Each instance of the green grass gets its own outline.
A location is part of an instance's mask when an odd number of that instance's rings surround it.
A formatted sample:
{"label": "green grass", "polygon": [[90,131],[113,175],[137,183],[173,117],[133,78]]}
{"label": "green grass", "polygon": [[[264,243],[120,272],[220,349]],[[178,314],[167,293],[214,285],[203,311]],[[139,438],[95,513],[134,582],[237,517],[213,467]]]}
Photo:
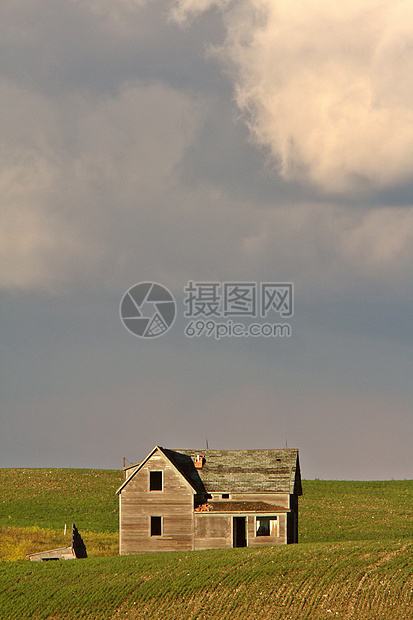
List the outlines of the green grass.
{"label": "green grass", "polygon": [[[15,560],[24,558],[27,554],[70,545],[71,525],[74,521],[87,545],[88,555],[93,557],[118,554],[118,497],[115,492],[122,482],[123,478],[122,472],[109,470],[66,469],[0,469],[0,560]],[[64,537],[65,523],[67,527],[67,533]]]}
{"label": "green grass", "polygon": [[69,526],[74,521],[80,530],[88,530],[96,532],[118,532],[118,497],[115,492],[123,480],[122,472],[109,470],[69,469],[0,469],[0,526],[28,527],[35,526],[47,529],[58,530],[63,529],[66,522]]}
{"label": "green grass", "polygon": [[[317,620],[328,618],[363,620],[413,620],[413,481],[362,482],[304,481],[299,520],[300,544],[256,549],[236,549],[121,557],[117,556],[118,500],[115,491],[122,481],[122,472],[105,470],[0,469],[0,558],[15,562],[0,562],[0,620],[127,620],[208,620],[212,619]],[[63,535],[64,525],[74,521],[87,545],[88,560],[33,563],[23,559],[27,553],[71,544]]]}
{"label": "green grass", "polygon": [[299,500],[300,519],[299,523],[300,541],[305,542],[413,539],[413,481],[326,481],[303,481],[303,495]]}
{"label": "green grass", "polygon": [[412,543],[392,542],[382,543],[370,541],[364,542],[306,544],[286,547],[158,554],[49,563],[14,562],[0,564],[0,598],[2,618],[9,620],[37,619],[42,620],[154,619],[171,620],[247,619],[256,618],[269,619],[320,620],[326,618],[369,620],[406,620],[413,617],[412,584]]}

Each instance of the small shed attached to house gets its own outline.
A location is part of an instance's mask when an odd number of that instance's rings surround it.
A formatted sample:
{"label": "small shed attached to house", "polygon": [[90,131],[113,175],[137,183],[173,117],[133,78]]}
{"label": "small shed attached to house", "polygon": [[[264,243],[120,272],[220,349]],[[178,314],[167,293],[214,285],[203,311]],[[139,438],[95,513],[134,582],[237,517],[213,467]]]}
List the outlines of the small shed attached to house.
{"label": "small shed attached to house", "polygon": [[120,505],[120,554],[132,554],[161,551],[184,550],[289,544],[298,542],[298,498],[302,493],[298,449],[238,450],[171,450],[156,446],[142,462],[125,468],[125,480],[118,490]]}

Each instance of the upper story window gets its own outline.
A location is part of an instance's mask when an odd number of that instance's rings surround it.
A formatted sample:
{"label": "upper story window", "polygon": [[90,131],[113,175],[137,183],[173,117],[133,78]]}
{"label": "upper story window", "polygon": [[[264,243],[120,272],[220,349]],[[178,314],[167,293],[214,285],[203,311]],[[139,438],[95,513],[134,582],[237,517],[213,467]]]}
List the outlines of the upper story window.
{"label": "upper story window", "polygon": [[150,491],[162,491],[163,489],[163,472],[161,471],[150,471]]}

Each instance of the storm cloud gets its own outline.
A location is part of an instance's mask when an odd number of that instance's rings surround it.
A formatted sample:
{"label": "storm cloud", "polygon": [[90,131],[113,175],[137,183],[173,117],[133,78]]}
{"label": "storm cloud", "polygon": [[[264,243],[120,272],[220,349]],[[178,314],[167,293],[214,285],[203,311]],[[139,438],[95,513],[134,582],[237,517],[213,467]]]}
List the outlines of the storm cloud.
{"label": "storm cloud", "polygon": [[[158,443],[175,447],[202,447],[206,435],[215,448],[283,447],[285,441],[303,448],[303,476],[408,477],[412,474],[407,444],[411,430],[411,318],[413,258],[413,166],[412,7],[403,1],[301,2],[297,0],[195,1],[72,0],[4,1],[0,9],[0,189],[0,285],[4,298],[3,351],[2,465],[41,465],[118,466],[123,455],[136,461]],[[296,309],[289,341],[187,339],[183,334],[183,289],[188,281],[294,282]],[[181,313],[172,332],[155,343],[141,342],[123,330],[119,317],[119,301],[131,285],[143,281],[160,282],[174,293]],[[374,455],[386,451],[386,461]]]}

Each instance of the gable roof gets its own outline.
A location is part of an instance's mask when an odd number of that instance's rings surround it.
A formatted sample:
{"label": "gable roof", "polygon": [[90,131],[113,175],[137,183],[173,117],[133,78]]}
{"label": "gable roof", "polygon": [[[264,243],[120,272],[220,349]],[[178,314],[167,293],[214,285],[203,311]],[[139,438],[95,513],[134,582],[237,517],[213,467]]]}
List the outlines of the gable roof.
{"label": "gable roof", "polygon": [[[118,491],[118,494],[149,459],[156,450],[160,451],[175,467],[196,493],[206,493],[275,492],[302,495],[298,449],[230,450],[172,450],[161,448],[157,446],[136,468],[131,476],[127,478]],[[194,460],[197,455],[203,455],[205,460],[202,469],[195,469]]]}
{"label": "gable roof", "polygon": [[[156,452],[160,452],[167,460],[171,461],[171,460],[167,453],[171,451],[165,450],[159,446],[155,446],[151,452],[147,456],[144,460],[130,467],[124,468],[126,470],[133,469],[132,473],[129,475],[117,491],[117,494],[120,494],[123,489],[147,462],[152,456]],[[192,491],[198,492],[197,488],[193,486],[193,485],[188,476],[173,462],[172,463],[187,485],[192,487]]]}
{"label": "gable roof", "polygon": [[[298,449],[262,449],[260,450],[194,450],[164,451],[170,454],[170,461],[179,461],[183,465],[183,457],[190,458],[192,465],[192,485],[195,481],[194,474],[201,479],[203,486],[208,493],[267,492],[277,492],[302,495]],[[200,454],[205,457],[204,465],[201,470],[196,470],[192,463],[195,457]]]}

